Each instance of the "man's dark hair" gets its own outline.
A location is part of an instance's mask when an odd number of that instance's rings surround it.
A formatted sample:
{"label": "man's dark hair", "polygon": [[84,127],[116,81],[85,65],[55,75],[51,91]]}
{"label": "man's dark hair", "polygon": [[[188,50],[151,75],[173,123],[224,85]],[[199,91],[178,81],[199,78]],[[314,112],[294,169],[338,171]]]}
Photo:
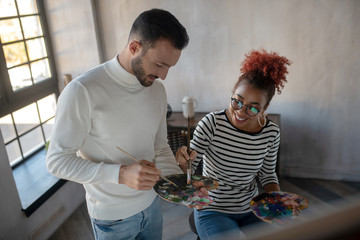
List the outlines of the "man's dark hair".
{"label": "man's dark hair", "polygon": [[140,38],[139,41],[143,44],[152,47],[155,42],[161,38],[169,40],[176,49],[181,50],[186,47],[189,41],[189,37],[186,30],[180,22],[170,12],[160,9],[152,9],[142,13],[137,17],[132,26],[130,33],[130,38],[136,36]]}

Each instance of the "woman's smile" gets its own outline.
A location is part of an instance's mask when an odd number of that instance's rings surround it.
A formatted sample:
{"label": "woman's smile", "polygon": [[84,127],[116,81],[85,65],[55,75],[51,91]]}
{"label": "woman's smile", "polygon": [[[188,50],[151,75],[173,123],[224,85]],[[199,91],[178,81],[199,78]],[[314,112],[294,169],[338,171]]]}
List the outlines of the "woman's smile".
{"label": "woman's smile", "polygon": [[235,121],[241,123],[245,122],[245,121],[249,119],[246,117],[240,117],[235,111],[233,114],[234,118],[235,116]]}

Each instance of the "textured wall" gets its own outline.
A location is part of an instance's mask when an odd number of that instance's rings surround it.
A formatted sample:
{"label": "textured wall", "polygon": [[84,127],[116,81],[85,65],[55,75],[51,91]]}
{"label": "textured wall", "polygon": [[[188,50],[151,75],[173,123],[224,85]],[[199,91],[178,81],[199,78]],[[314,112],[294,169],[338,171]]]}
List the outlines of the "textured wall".
{"label": "textured wall", "polygon": [[59,87],[61,91],[64,88],[63,79],[64,74],[71,74],[73,78],[74,78],[100,63],[100,58],[98,50],[98,44],[96,36],[96,31],[94,17],[92,9],[92,0],[79,0],[75,1],[69,0],[55,0],[57,1],[45,0],[46,11],[56,65],[59,82]]}
{"label": "textured wall", "polygon": [[243,59],[243,55],[251,49],[263,48],[280,53],[293,61],[288,78],[288,82],[282,94],[275,97],[268,111],[282,114],[281,170],[285,175],[334,179],[360,180],[360,150],[359,109],[360,97],[357,93],[360,88],[359,74],[360,36],[360,0],[340,0],[306,1],[290,0],[252,1],[228,0],[224,1],[214,0],[187,0],[179,1],[157,0],[150,1],[140,0],[108,0],[98,1],[101,31],[105,58],[110,59],[125,46],[131,25],[136,16],[143,11],[155,7],[171,11],[187,28],[190,36],[190,44],[183,52],[179,62],[169,73],[164,83],[168,94],[168,101],[174,110],[181,111],[181,100],[183,96],[188,95],[195,97],[199,103],[198,111],[209,111],[227,107],[232,87],[239,74],[239,64]]}

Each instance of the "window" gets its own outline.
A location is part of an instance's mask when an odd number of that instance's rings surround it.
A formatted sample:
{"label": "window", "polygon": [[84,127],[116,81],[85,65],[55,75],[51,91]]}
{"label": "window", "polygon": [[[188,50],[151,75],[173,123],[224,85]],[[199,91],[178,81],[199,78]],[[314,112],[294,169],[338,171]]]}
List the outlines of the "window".
{"label": "window", "polygon": [[53,58],[51,52],[51,45],[46,25],[43,1],[29,0],[0,0],[0,101],[0,125],[11,166],[15,167],[21,163],[38,150],[44,148],[49,138],[55,115],[55,106],[58,95],[58,91],[56,75]]}
{"label": "window", "polygon": [[55,94],[52,94],[42,99],[41,99],[5,116],[0,119],[0,124],[8,155],[11,166],[16,166],[39,149],[43,148],[47,141],[49,140],[52,127],[54,123],[55,107],[56,99]]}

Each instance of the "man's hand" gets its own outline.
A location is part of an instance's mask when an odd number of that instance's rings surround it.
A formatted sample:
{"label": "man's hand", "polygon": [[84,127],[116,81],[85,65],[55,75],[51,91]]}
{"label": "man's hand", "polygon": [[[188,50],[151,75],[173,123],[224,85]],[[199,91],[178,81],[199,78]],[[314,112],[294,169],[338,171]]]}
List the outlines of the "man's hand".
{"label": "man's hand", "polygon": [[122,165],[120,169],[119,178],[119,184],[124,184],[131,188],[139,190],[151,190],[158,180],[161,174],[160,170],[156,168],[154,163],[146,160],[140,160],[141,163],[136,163],[129,165]]}

